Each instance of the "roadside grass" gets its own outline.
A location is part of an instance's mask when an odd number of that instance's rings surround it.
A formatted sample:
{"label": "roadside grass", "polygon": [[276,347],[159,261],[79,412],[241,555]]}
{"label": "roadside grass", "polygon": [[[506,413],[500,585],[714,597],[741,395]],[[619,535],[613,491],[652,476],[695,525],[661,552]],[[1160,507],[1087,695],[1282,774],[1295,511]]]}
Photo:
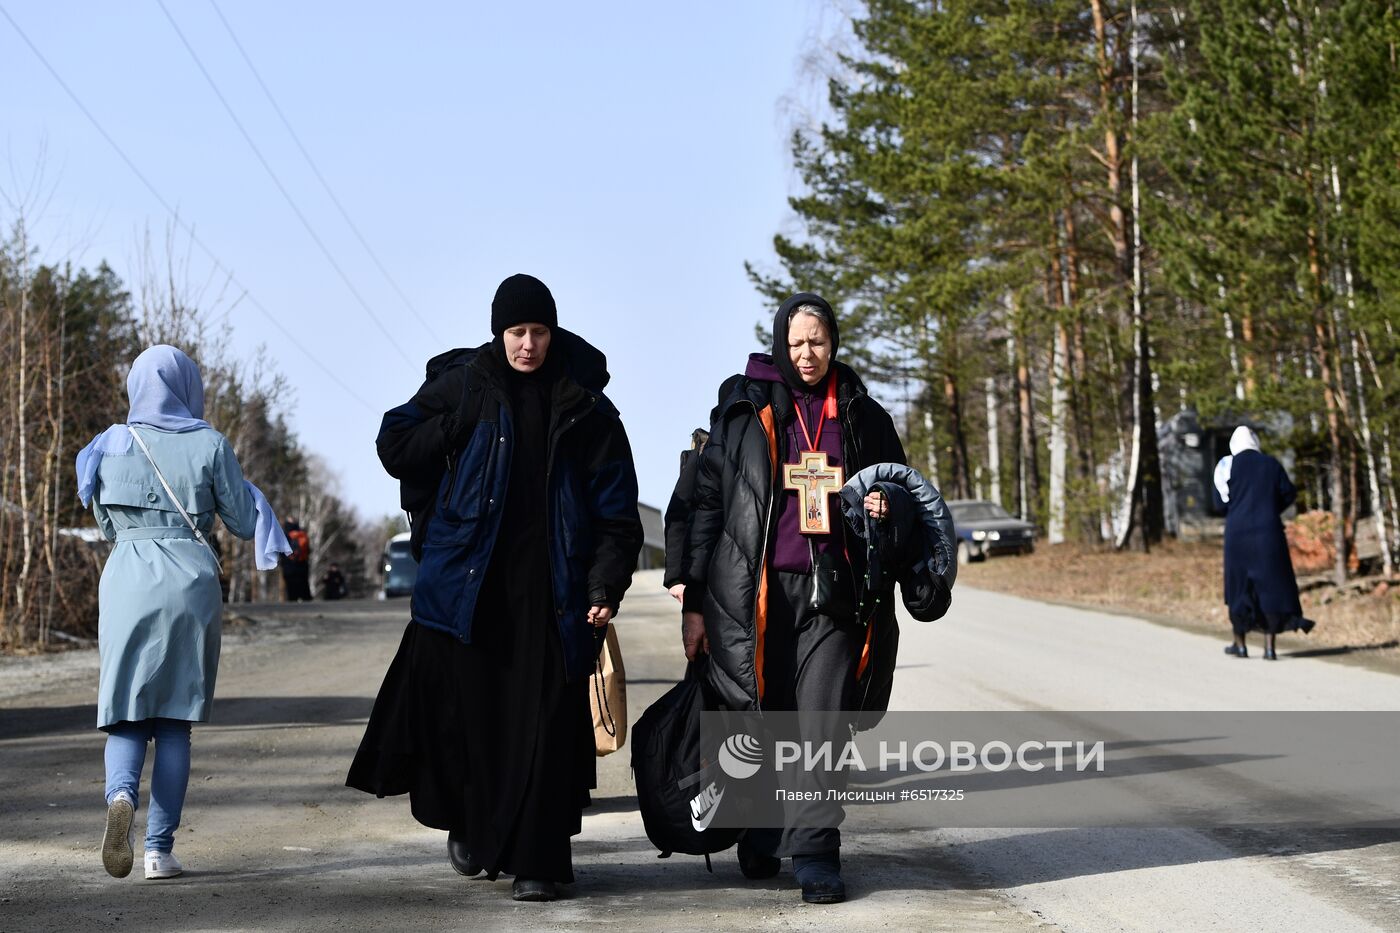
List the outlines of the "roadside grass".
{"label": "roadside grass", "polygon": [[[1119,552],[1075,544],[1039,545],[1033,555],[994,558],[959,568],[959,583],[1034,599],[1081,606],[1147,618],[1218,636],[1223,644],[1230,639],[1230,626],[1223,600],[1223,550],[1220,542],[1167,542],[1146,554],[1137,551]],[[1341,591],[1321,577],[1300,577],[1304,615],[1318,624],[1309,635],[1292,634],[1279,636],[1280,653],[1336,655],[1354,655],[1400,674],[1400,586],[1375,578],[1360,578]],[[1260,636],[1250,634],[1255,647],[1261,646]]]}

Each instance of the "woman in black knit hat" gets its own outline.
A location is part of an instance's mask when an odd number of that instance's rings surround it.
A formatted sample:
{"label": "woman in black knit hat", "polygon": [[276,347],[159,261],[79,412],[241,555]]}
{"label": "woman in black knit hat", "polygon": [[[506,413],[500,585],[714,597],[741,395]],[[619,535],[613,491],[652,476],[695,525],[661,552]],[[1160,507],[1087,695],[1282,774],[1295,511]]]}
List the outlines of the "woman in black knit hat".
{"label": "woman in black knit hat", "polygon": [[379,796],[409,793],[413,815],[421,824],[448,831],[449,861],[461,875],[512,875],[515,900],[554,900],[558,883],[572,882],[571,843],[595,782],[595,754],[587,686],[601,642],[630,582],[642,543],[634,464],[618,411],[601,392],[609,379],[604,354],[557,325],[556,305],[546,285],[529,275],[514,275],[501,283],[492,305],[492,341],[474,349],[448,351],[428,362],[426,383],[409,402],[386,413],[376,444],[385,469],[401,481],[402,504],[412,517],[413,549],[420,562],[408,628],[384,681],[346,783]]}

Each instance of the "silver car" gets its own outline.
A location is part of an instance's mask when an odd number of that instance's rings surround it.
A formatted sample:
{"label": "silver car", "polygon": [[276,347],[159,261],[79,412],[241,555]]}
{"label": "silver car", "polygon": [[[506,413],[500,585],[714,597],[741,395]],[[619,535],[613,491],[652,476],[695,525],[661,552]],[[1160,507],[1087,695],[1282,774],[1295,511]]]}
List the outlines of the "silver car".
{"label": "silver car", "polygon": [[958,560],[960,564],[983,560],[990,556],[1005,554],[1030,554],[1034,549],[1035,528],[1032,523],[1013,517],[999,504],[986,500],[954,500],[947,503],[952,513],[958,537]]}

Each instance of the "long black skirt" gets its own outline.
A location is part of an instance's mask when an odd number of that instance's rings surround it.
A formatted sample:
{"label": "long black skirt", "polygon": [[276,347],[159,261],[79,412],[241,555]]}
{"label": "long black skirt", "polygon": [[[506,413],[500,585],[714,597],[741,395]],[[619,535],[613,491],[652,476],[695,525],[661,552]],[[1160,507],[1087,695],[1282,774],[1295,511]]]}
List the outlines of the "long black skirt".
{"label": "long black skirt", "polygon": [[596,787],[596,762],[586,679],[566,682],[561,643],[546,586],[510,599],[489,573],[475,613],[472,644],[411,622],[385,677],[346,784],[381,797],[409,793],[412,815],[423,825],[464,834],[472,854],[488,872],[572,883],[570,838],[581,830],[581,810],[589,804],[589,790]]}
{"label": "long black skirt", "polygon": [[1243,636],[1252,631],[1273,635],[1293,631],[1309,632],[1315,624],[1303,616],[1300,611],[1269,612],[1263,609],[1252,581],[1246,580],[1236,599],[1227,606],[1234,635]]}

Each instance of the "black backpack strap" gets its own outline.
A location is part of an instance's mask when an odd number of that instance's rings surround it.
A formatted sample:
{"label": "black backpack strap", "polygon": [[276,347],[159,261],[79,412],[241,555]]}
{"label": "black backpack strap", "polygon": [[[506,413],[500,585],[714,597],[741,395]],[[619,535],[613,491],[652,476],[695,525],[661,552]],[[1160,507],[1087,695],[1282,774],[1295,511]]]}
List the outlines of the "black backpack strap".
{"label": "black backpack strap", "polygon": [[438,490],[444,475],[460,454],[462,444],[479,423],[488,393],[484,391],[486,383],[485,378],[472,364],[472,357],[429,372],[429,382],[435,382],[446,373],[459,367],[464,367],[464,379],[461,399],[456,409],[446,414],[443,427],[449,446],[444,463],[430,480],[420,482],[412,491],[412,496],[401,482],[403,508],[408,513],[411,533],[411,549],[415,559],[421,562],[423,543],[428,522],[436,508]]}
{"label": "black backpack strap", "polygon": [[[466,370],[460,402],[455,410],[448,415],[451,425],[447,429],[448,439],[452,447],[450,454],[454,457],[460,452],[461,446],[470,435],[480,421],[487,401],[486,381],[483,375],[468,363]],[[498,415],[499,402],[493,399],[492,415]]]}

